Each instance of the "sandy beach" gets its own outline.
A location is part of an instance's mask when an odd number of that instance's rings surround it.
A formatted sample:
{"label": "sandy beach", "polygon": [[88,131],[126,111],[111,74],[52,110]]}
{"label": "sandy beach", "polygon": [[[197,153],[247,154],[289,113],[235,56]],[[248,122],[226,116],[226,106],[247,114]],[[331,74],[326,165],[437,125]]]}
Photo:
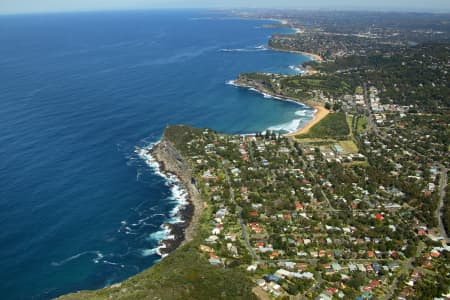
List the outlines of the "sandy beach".
{"label": "sandy beach", "polygon": [[313,119],[305,126],[293,132],[284,135],[284,136],[291,137],[302,134],[307,133],[313,126],[319,122],[328,115],[330,111],[323,107],[323,106],[317,104],[311,106],[316,109],[316,113],[314,115]]}
{"label": "sandy beach", "polygon": [[283,95],[277,94],[272,93],[261,86],[252,86],[240,83],[237,81],[233,81],[229,84],[236,86],[252,89],[264,95],[266,95],[282,101],[290,101],[305,104],[317,110],[314,115],[312,120],[302,128],[290,133],[284,134],[284,136],[290,137],[306,133],[309,129],[320,121],[330,113],[324,106],[316,102],[308,100],[303,100],[295,99],[291,97],[287,97]]}
{"label": "sandy beach", "polygon": [[301,54],[309,57],[318,62],[322,62],[324,61],[322,57],[320,55],[313,53],[302,51],[292,50],[275,48],[273,47],[269,47],[271,50],[276,51],[286,52],[293,53]]}

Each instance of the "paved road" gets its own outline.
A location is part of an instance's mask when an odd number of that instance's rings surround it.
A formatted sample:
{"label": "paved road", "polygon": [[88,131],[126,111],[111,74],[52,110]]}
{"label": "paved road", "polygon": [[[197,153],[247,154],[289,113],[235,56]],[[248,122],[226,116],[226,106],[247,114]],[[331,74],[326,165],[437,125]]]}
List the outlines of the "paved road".
{"label": "paved road", "polygon": [[250,244],[246,227],[244,222],[242,218],[242,207],[241,207],[236,203],[235,199],[234,190],[232,186],[230,178],[224,166],[222,164],[222,169],[225,175],[227,181],[230,187],[230,198],[231,202],[235,204],[237,208],[238,216],[239,223],[241,228],[243,241],[245,246],[252,257],[253,261],[260,262],[260,259],[253,249]]}
{"label": "paved road", "polygon": [[392,299],[394,293],[399,283],[399,277],[404,274],[405,275],[409,275],[410,270],[413,269],[413,264],[412,266],[413,261],[421,255],[422,255],[422,252],[425,247],[425,245],[421,242],[420,242],[415,256],[410,258],[406,261],[404,263],[401,268],[396,277],[390,286],[383,299],[387,300]]}
{"label": "paved road", "polygon": [[322,195],[325,199],[329,207],[332,212],[337,212],[337,211],[331,204],[328,198],[324,192],[320,187],[319,185],[320,191]]}
{"label": "paved road", "polygon": [[253,260],[259,263],[261,261],[260,259],[253,249],[250,244],[246,227],[242,219],[242,208],[239,206],[237,206],[239,217],[239,222],[241,227],[242,235],[244,242],[245,245],[247,249],[251,255]]}
{"label": "paved road", "polygon": [[442,210],[444,206],[445,190],[447,186],[448,182],[448,176],[447,178],[448,169],[442,166],[440,166],[441,170],[440,182],[439,187],[439,204],[435,212],[435,214],[438,220],[439,228],[441,235],[446,241],[448,244],[450,241],[450,239],[446,231],[442,221]]}
{"label": "paved road", "polygon": [[368,95],[367,85],[368,84],[364,82],[363,84],[364,92],[364,100],[369,114],[368,119],[368,124],[372,132],[374,132],[377,136],[378,134],[378,129],[373,119],[373,118],[370,99]]}

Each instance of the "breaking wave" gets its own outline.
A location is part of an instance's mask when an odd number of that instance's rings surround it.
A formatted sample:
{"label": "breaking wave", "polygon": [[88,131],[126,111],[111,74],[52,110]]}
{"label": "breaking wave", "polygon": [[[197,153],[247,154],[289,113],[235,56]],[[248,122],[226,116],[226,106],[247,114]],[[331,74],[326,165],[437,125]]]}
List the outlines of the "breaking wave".
{"label": "breaking wave", "polygon": [[103,254],[99,251],[85,251],[80,253],[79,253],[69,257],[65,259],[58,262],[52,262],[51,265],[57,267],[62,266],[69,262],[77,259],[83,256],[88,255],[92,255],[95,257],[91,260],[95,263],[97,263],[104,257]]}
{"label": "breaking wave", "polygon": [[276,125],[270,126],[268,130],[280,132],[285,133],[290,133],[294,132],[304,126],[306,122],[310,120],[312,118],[316,111],[314,110],[299,110],[295,112],[295,115],[300,117],[301,118],[296,118],[290,121]]}
{"label": "breaking wave", "polygon": [[258,46],[242,48],[223,48],[218,51],[222,52],[254,52],[265,51],[270,50],[264,45],[258,45]]}
{"label": "breaking wave", "polygon": [[[178,178],[172,174],[167,174],[162,171],[161,166],[152,155],[151,152],[153,148],[158,142],[152,143],[145,147],[136,149],[135,151],[141,159],[142,158],[155,174],[161,177],[166,181],[165,184],[169,187],[172,195],[165,199],[175,203],[175,207],[170,211],[169,220],[165,223],[172,224],[181,223],[183,222],[181,213],[184,207],[186,207],[189,203],[188,193]],[[169,226],[163,223],[160,230],[149,235],[147,240],[160,243],[161,241],[175,238]],[[149,218],[160,217],[167,218],[167,216],[163,214],[153,214]],[[155,253],[160,254],[158,250],[164,247],[163,243],[160,247],[156,248]]]}

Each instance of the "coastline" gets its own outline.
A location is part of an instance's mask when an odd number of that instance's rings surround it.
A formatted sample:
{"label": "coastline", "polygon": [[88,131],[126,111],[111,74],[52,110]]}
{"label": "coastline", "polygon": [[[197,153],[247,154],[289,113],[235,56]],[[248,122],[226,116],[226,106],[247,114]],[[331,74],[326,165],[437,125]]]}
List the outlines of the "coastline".
{"label": "coastline", "polygon": [[293,50],[277,48],[270,46],[268,46],[269,49],[275,51],[285,52],[299,54],[306,56],[310,58],[315,61],[319,62],[319,63],[324,61],[324,59],[318,54],[302,51],[297,50]]}
{"label": "coastline", "polygon": [[314,114],[313,119],[309,122],[303,127],[293,132],[284,135],[284,136],[289,137],[294,137],[298,135],[307,133],[314,125],[318,123],[327,116],[330,112],[329,110],[328,110],[324,107],[320,105],[317,104],[312,106],[317,110]]}
{"label": "coastline", "polygon": [[[310,58],[315,61],[322,62],[324,62],[324,59],[318,54],[304,51],[276,48],[269,45],[268,46],[269,50],[284,52],[292,53],[301,54]],[[302,32],[302,30],[298,28],[292,27],[292,23],[291,25],[288,20],[284,19],[263,18],[261,19],[255,18],[258,20],[264,20],[268,21],[277,22],[281,24],[282,25],[290,25],[291,27],[287,29],[290,29],[294,31],[294,35]]]}
{"label": "coastline", "polygon": [[195,209],[201,206],[202,202],[198,199],[201,198],[195,188],[186,177],[190,177],[191,172],[189,167],[186,163],[180,168],[176,164],[181,156],[177,152],[173,158],[172,155],[176,151],[173,147],[166,145],[167,141],[163,137],[160,141],[147,147],[138,149],[136,151],[141,158],[154,170],[156,174],[164,178],[170,184],[173,195],[178,202],[173,210],[171,216],[172,220],[161,225],[161,228],[166,231],[166,235],[163,239],[159,241],[159,245],[156,249],[156,253],[163,258],[176,249],[193,238],[200,209]]}
{"label": "coastline", "polygon": [[[162,227],[169,232],[169,235],[162,239],[159,243],[156,253],[163,258],[182,245],[192,240],[194,236],[197,224],[203,205],[200,195],[196,188],[192,183],[191,176],[191,169],[186,161],[170,143],[163,137],[161,140],[147,148],[140,149],[140,156],[145,159],[147,163],[156,169],[156,173],[170,181],[174,186],[178,186],[181,192],[179,196],[181,198],[174,209],[176,212],[172,217],[177,219],[177,221],[164,223]],[[184,195],[186,199],[182,199]]]}
{"label": "coastline", "polygon": [[282,95],[271,92],[266,89],[262,86],[254,86],[248,85],[241,83],[237,80],[233,80],[228,82],[228,84],[238,87],[246,88],[257,92],[261,94],[266,98],[271,98],[282,101],[286,101],[295,103],[301,105],[306,105],[316,110],[314,114],[312,119],[304,126],[292,132],[284,134],[284,136],[289,137],[293,137],[297,135],[306,133],[312,127],[319,122],[331,112],[325,108],[322,104],[309,100],[304,100],[296,99]]}

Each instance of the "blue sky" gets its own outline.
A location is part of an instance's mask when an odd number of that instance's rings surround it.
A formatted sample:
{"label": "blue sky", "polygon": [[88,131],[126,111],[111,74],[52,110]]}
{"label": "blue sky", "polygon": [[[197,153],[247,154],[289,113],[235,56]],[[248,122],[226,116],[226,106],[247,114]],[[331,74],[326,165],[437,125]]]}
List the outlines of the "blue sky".
{"label": "blue sky", "polygon": [[244,0],[242,1],[232,0],[145,0],[0,0],[0,14],[66,11],[82,11],[105,10],[138,9],[165,8],[251,8],[255,7],[272,8],[327,9],[346,9],[389,10],[422,11],[445,12],[450,12],[450,0],[376,0],[308,0]]}

